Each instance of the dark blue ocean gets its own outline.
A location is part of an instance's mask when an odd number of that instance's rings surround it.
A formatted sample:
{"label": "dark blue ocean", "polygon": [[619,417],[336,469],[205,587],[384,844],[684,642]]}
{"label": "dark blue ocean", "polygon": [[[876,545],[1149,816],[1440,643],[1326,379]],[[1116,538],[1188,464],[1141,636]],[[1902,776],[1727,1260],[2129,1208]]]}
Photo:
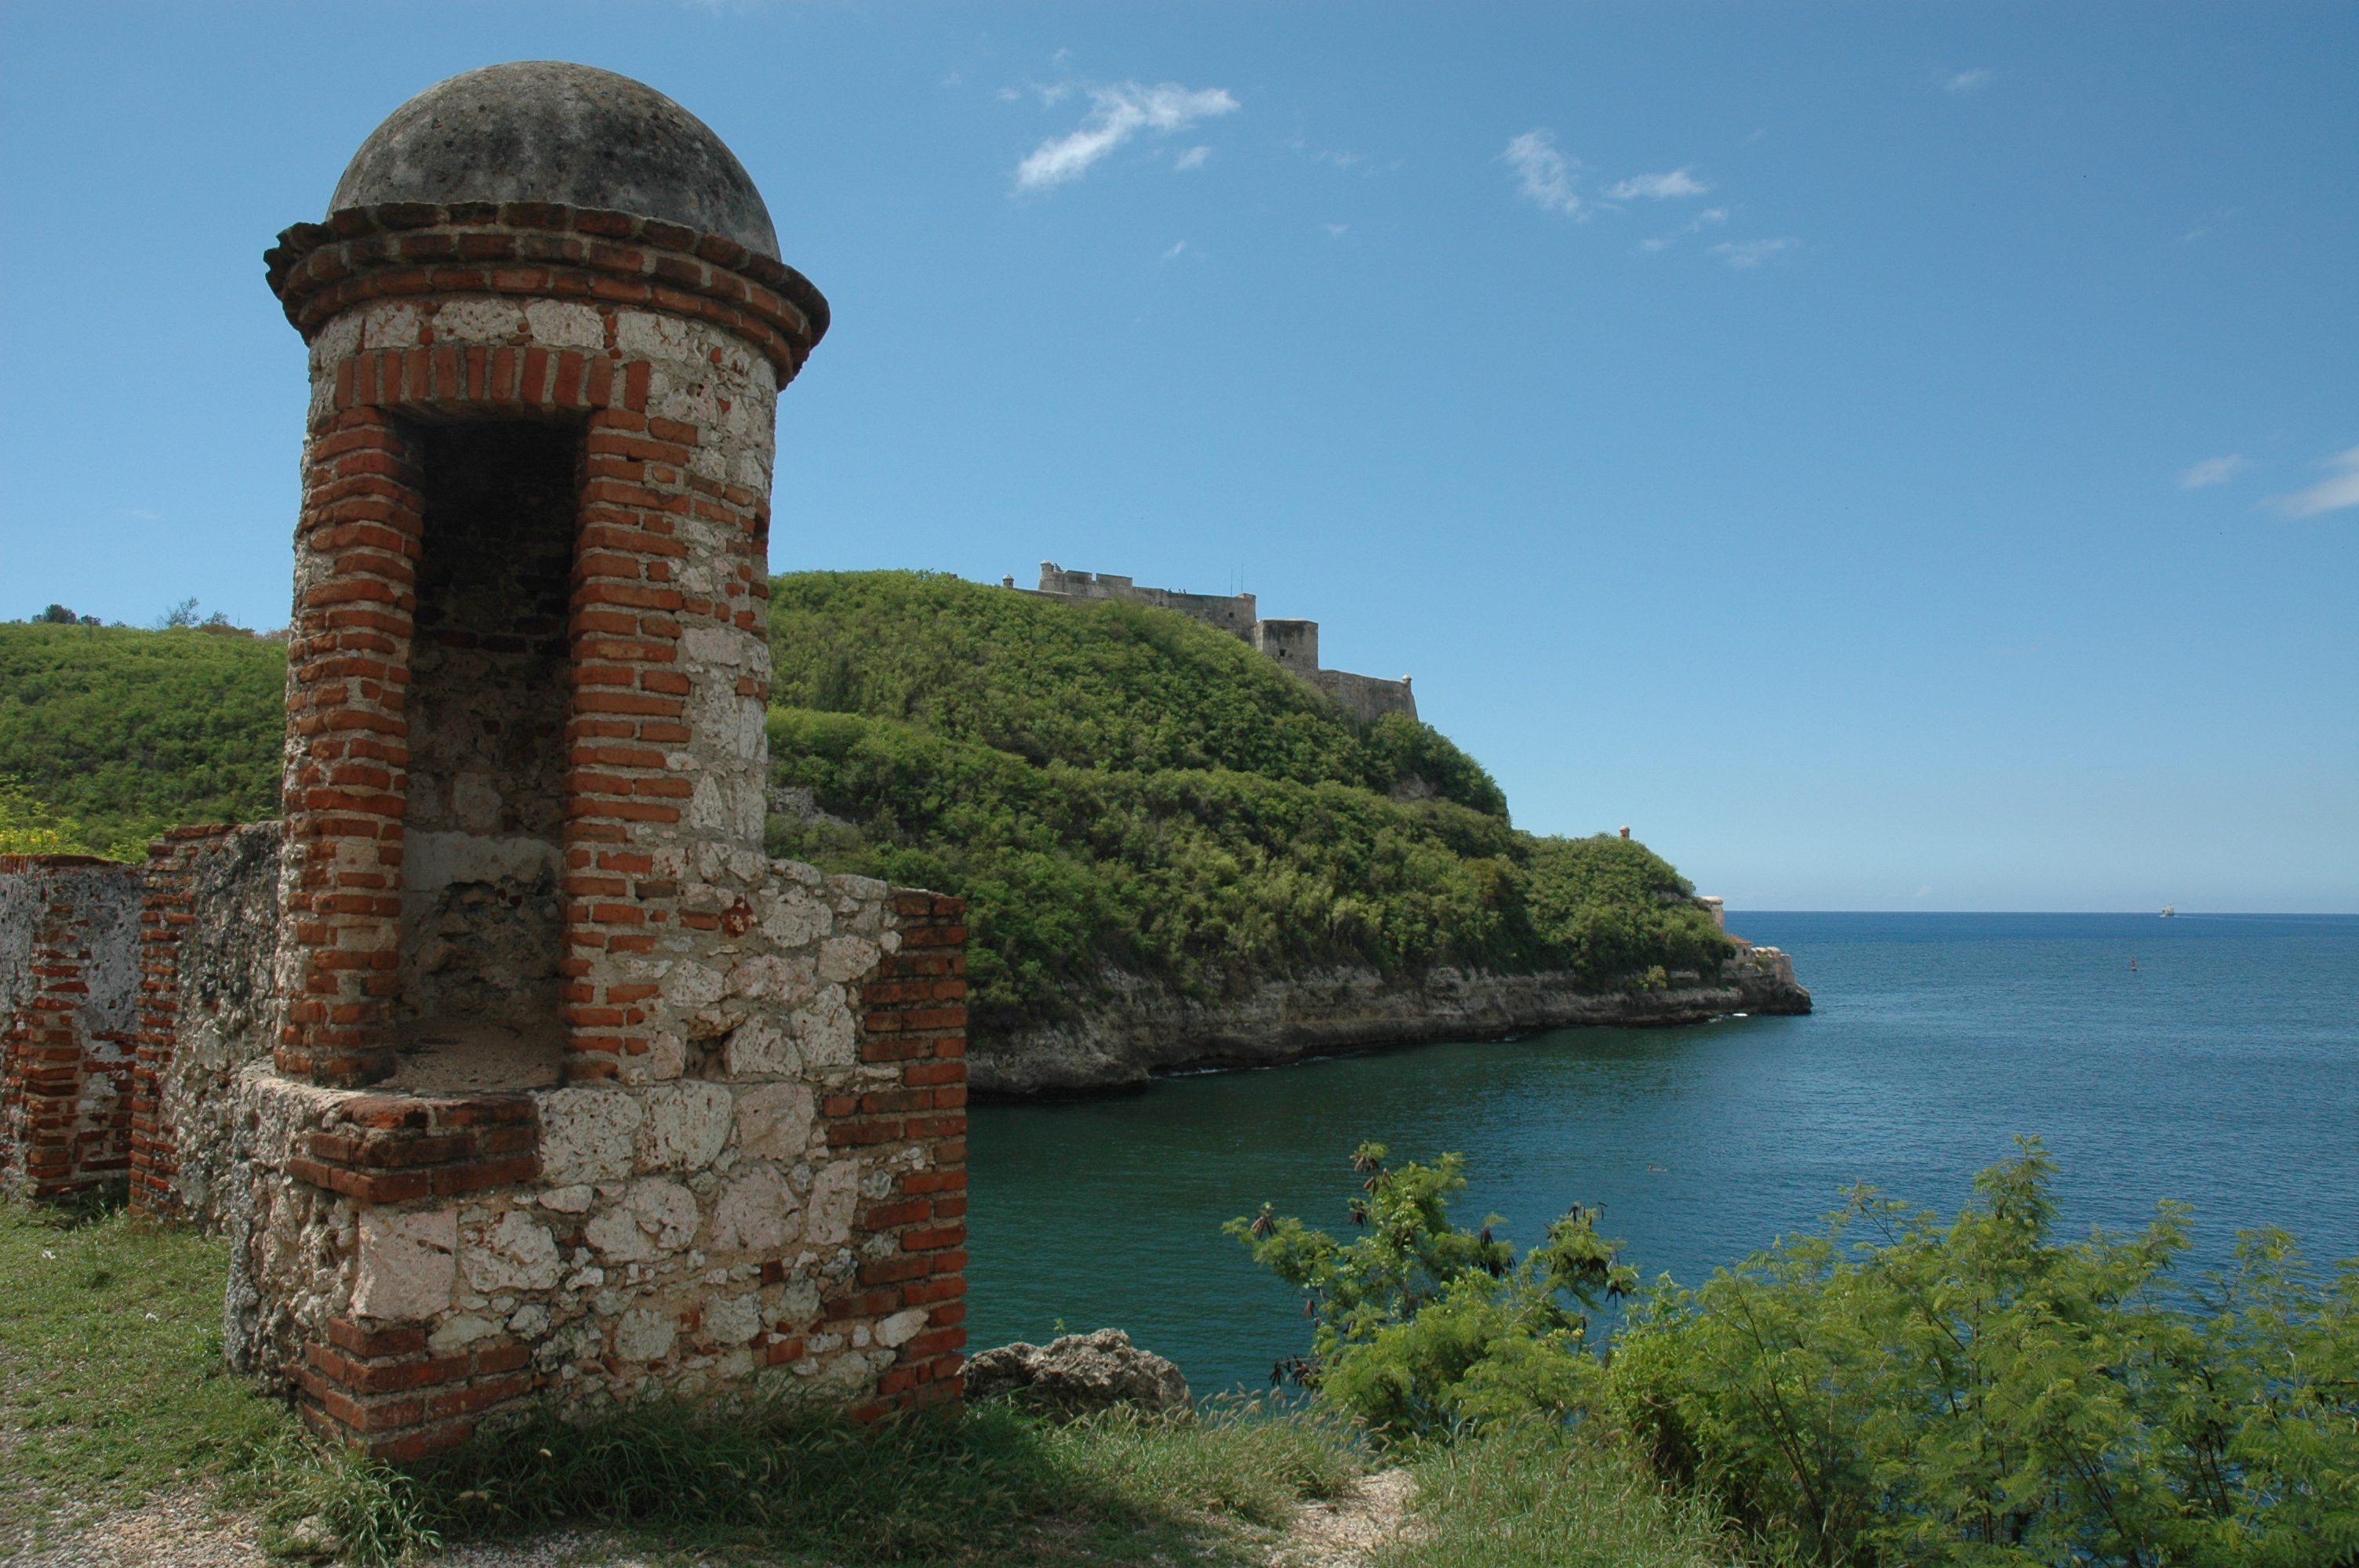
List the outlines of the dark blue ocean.
{"label": "dark blue ocean", "polygon": [[1841,1206],[1840,1190],[1858,1182],[1946,1211],[1966,1197],[1974,1171],[2011,1155],[2016,1134],[2038,1134],[2057,1162],[2066,1231],[2139,1226],[2166,1197],[2195,1206],[2195,1266],[2222,1262],[2237,1229],[2269,1223],[2293,1230],[2320,1264],[2359,1253],[2359,916],[1744,914],[1731,927],[1790,952],[1817,1011],[1801,1018],[1736,1018],[1672,1030],[1562,1030],[1505,1043],[1440,1044],[1266,1069],[1176,1077],[1122,1099],[977,1109],[973,1121],[970,1348],[1109,1325],[1179,1362],[1200,1393],[1266,1379],[1272,1360],[1305,1347],[1297,1298],[1253,1268],[1219,1226],[1267,1202],[1340,1230],[1353,1184],[1345,1157],[1364,1139],[1389,1143],[1396,1160],[1463,1152],[1473,1178],[1463,1214],[1505,1216],[1506,1235],[1527,1244],[1573,1201],[1604,1206],[1603,1227],[1647,1278],[1664,1271],[1689,1283]]}

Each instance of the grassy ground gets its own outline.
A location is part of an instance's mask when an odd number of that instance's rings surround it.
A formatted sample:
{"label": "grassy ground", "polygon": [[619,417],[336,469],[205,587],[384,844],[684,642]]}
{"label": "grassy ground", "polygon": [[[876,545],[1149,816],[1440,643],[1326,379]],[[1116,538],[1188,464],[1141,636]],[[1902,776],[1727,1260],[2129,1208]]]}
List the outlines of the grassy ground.
{"label": "grassy ground", "polygon": [[136,1504],[149,1495],[255,1473],[287,1450],[296,1436],[289,1413],[222,1369],[221,1340],[225,1250],[218,1242],[132,1223],[122,1212],[11,1207],[0,1208],[0,1550],[40,1521]]}
{"label": "grassy ground", "polygon": [[718,1552],[724,1560],[846,1564],[949,1562],[979,1564],[1123,1561],[1262,1562],[1299,1501],[1345,1487],[1360,1468],[1358,1451],[1332,1423],[1238,1409],[1183,1426],[1115,1416],[1056,1429],[1003,1405],[862,1430],[777,1411],[722,1419],[668,1408],[647,1409],[595,1430],[531,1427],[473,1447],[416,1478],[328,1457],[306,1444],[288,1410],[221,1369],[220,1322],[226,1249],[219,1243],[110,1213],[0,1206],[0,1552],[158,1495],[220,1487],[225,1499],[266,1512],[291,1543],[339,1537],[353,1558],[382,1560],[432,1541],[523,1535],[567,1522],[609,1527],[644,1550]]}
{"label": "grassy ground", "polygon": [[1375,1555],[1375,1568],[1732,1568],[1747,1561],[1740,1542],[1723,1529],[1717,1511],[1701,1499],[1667,1495],[1625,1452],[1538,1423],[1503,1427],[1432,1450],[1413,1465],[1415,1525]]}
{"label": "grassy ground", "polygon": [[[653,1406],[590,1430],[538,1424],[482,1442],[416,1476],[331,1456],[310,1444],[288,1410],[222,1370],[219,1338],[225,1249],[219,1242],[135,1222],[122,1213],[0,1206],[0,1554],[161,1495],[206,1494],[264,1516],[278,1546],[339,1542],[348,1561],[382,1563],[445,1541],[526,1537],[563,1525],[600,1528],[653,1562],[762,1563],[809,1568],[886,1564],[1271,1563],[1301,1502],[1346,1493],[1373,1459],[1350,1431],[1316,1411],[1214,1407],[1185,1425],[1114,1413],[1056,1428],[1002,1403],[863,1429],[777,1410],[728,1416]],[[1376,1558],[1379,1568],[1712,1568],[1742,1561],[1707,1510],[1666,1500],[1627,1459],[1537,1426],[1459,1441],[1413,1463],[1415,1519]]]}

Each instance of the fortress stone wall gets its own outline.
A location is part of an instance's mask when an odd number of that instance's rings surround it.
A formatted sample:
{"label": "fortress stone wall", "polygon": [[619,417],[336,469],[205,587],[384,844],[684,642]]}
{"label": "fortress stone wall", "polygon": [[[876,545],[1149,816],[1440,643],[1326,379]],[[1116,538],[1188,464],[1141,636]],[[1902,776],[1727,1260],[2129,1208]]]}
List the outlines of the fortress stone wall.
{"label": "fortress stone wall", "polygon": [[1129,577],[1074,570],[1044,560],[1037,589],[1017,590],[1067,602],[1121,600],[1175,611],[1234,635],[1323,693],[1353,722],[1365,725],[1386,713],[1400,712],[1414,719],[1418,714],[1409,678],[1391,680],[1321,668],[1316,622],[1302,620],[1263,620],[1258,614],[1256,596],[1248,592],[1226,596],[1200,595],[1137,586]]}

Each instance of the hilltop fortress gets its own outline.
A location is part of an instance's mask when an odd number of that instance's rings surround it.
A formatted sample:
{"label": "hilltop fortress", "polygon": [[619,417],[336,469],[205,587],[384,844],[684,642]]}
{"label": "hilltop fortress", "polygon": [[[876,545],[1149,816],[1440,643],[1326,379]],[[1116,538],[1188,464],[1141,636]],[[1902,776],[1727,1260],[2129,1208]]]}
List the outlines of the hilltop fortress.
{"label": "hilltop fortress", "polygon": [[[1068,602],[1117,599],[1173,610],[1240,638],[1326,695],[1355,723],[1366,725],[1386,713],[1400,712],[1414,719],[1418,715],[1409,676],[1393,680],[1320,668],[1317,622],[1293,619],[1265,620],[1258,617],[1256,596],[1250,592],[1226,596],[1201,595],[1136,586],[1130,577],[1067,569],[1051,561],[1042,561],[1038,589],[1017,590]],[[1011,576],[1002,585],[1014,589]]]}

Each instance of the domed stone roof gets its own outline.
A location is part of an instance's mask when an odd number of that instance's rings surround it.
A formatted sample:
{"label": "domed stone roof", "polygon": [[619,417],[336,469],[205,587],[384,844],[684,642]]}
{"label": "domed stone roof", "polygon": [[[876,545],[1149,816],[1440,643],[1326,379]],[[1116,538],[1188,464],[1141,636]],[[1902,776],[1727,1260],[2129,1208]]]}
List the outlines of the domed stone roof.
{"label": "domed stone roof", "polygon": [[559,61],[518,61],[479,69],[438,82],[397,108],[363,143],[336,187],[330,211],[391,202],[540,201],[629,212],[727,237],[774,260],[779,254],[774,227],[761,195],[737,158],[709,127],[669,98],[631,79],[601,69]]}

